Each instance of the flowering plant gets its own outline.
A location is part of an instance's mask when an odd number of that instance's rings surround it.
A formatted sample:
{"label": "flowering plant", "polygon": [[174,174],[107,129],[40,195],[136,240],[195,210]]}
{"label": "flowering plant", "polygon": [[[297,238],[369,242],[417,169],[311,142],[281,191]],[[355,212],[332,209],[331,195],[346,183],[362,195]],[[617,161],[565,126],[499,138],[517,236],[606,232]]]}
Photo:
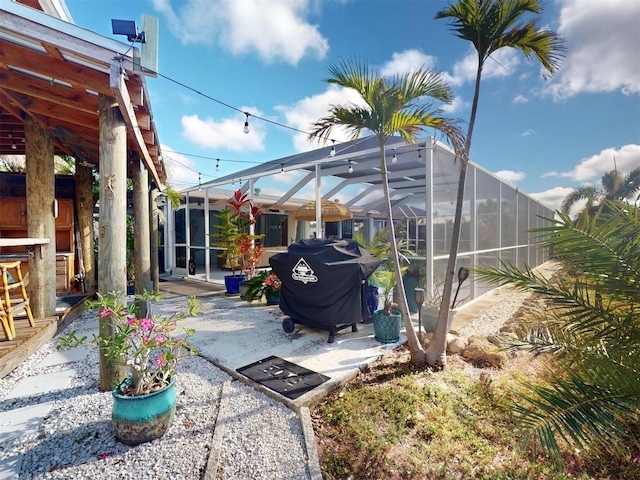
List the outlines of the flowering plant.
{"label": "flowering plant", "polygon": [[[150,309],[150,299],[160,299],[157,295],[147,292],[143,295],[136,295],[137,303],[126,304],[124,295],[115,292],[108,294],[97,293],[97,300],[87,300],[85,304],[87,309],[96,309],[101,319],[111,319],[113,329],[100,329],[100,333],[94,336],[93,340],[107,360],[127,367],[128,378],[119,379],[121,388],[120,394],[134,396],[148,394],[169,384],[172,377],[176,374],[178,361],[186,356],[194,353],[185,342],[186,338],[194,333],[193,329],[184,329],[185,337],[172,336],[180,321],[184,320],[186,314],[179,312],[167,318],[151,314]],[[81,345],[87,338],[77,339],[75,330],[65,338],[60,338],[58,348]],[[187,313],[194,315],[199,303],[195,297],[190,297]],[[147,302],[147,314],[143,316],[136,316],[141,301]]]}
{"label": "flowering plant", "polygon": [[264,288],[264,292],[267,297],[272,296],[278,295],[281,287],[282,283],[275,273],[270,273],[267,278],[263,283]]}
{"label": "flowering plant", "polygon": [[263,296],[268,297],[278,295],[282,284],[281,280],[277,276],[272,270],[263,270],[252,278],[246,281],[249,286],[246,297],[248,302],[252,302],[255,298],[259,299]]}

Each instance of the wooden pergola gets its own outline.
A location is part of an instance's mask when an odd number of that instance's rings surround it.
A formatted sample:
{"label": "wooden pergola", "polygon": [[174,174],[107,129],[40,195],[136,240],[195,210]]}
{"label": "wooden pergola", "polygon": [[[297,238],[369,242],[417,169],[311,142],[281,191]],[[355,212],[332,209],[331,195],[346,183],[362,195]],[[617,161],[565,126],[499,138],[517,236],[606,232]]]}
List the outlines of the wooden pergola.
{"label": "wooden pergola", "polygon": [[94,285],[93,214],[92,169],[98,170],[100,179],[99,210],[99,261],[97,277],[98,291],[125,291],[127,286],[126,244],[127,178],[133,178],[134,190],[136,291],[141,291],[157,282],[157,248],[154,221],[155,196],[164,184],[166,177],[145,77],[156,74],[140,67],[138,47],[102,36],[74,25],[64,3],[45,0],[1,0],[0,5],[0,155],[24,155],[26,164],[27,228],[29,238],[49,238],[51,242],[40,247],[41,252],[29,258],[29,293],[34,317],[43,318],[55,315],[55,198],[54,155],[68,155],[76,160],[76,209],[82,247],[82,259],[88,286]]}

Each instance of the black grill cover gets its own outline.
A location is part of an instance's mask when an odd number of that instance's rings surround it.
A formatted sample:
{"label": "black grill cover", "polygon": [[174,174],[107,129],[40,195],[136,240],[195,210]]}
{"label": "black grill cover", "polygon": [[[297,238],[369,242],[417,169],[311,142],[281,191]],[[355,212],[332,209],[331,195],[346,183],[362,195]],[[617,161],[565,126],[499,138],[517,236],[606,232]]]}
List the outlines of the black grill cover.
{"label": "black grill cover", "polygon": [[269,262],[274,272],[282,281],[279,307],[296,322],[321,328],[334,325],[349,324],[369,320],[370,316],[364,293],[364,284],[380,263],[379,259],[372,255],[355,241],[347,239],[308,239],[289,246],[288,251],[270,257]]}

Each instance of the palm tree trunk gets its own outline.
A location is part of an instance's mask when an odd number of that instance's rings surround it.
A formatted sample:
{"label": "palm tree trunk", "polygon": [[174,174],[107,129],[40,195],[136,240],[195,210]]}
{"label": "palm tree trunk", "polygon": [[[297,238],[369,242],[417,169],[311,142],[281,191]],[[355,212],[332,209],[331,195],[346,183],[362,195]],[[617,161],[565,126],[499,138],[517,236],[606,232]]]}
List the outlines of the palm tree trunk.
{"label": "palm tree trunk", "polygon": [[430,366],[444,366],[447,362],[446,354],[448,326],[448,322],[456,263],[458,254],[466,179],[472,135],[477,111],[483,61],[479,59],[473,100],[469,126],[465,142],[464,152],[460,167],[460,172],[454,220],[449,257],[446,270],[441,304],[433,340],[429,345],[425,355],[426,363]]}
{"label": "palm tree trunk", "polygon": [[385,156],[385,139],[380,137],[380,159],[381,177],[386,204],[389,241],[391,246],[390,253],[395,274],[397,281],[399,305],[404,326],[406,331],[407,341],[410,352],[410,362],[415,365],[420,366],[424,365],[425,361],[425,353],[417,336],[410,317],[408,303],[404,288],[394,228]]}

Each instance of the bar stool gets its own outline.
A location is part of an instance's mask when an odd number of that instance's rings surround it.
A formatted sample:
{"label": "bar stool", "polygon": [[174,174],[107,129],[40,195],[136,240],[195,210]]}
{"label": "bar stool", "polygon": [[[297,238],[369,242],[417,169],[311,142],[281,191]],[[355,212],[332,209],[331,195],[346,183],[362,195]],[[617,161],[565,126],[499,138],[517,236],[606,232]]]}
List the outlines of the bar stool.
{"label": "bar stool", "polygon": [[[0,287],[0,318],[5,335],[8,340],[12,340],[16,335],[14,321],[14,312],[25,309],[30,325],[35,328],[35,326],[25,285],[21,270],[21,263],[18,259],[18,261],[6,263],[0,263],[1,286]],[[13,275],[10,271],[13,271]]]}

